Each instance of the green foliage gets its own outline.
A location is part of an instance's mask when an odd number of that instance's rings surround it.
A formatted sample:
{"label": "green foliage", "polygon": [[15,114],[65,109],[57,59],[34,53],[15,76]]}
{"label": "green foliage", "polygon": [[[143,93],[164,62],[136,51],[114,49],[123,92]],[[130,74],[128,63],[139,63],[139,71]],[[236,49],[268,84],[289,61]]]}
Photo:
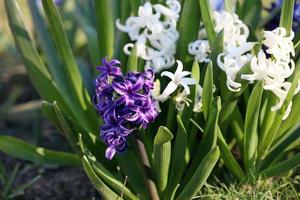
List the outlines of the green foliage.
{"label": "green foliage", "polygon": [[[104,158],[106,145],[98,138],[99,127],[102,123],[92,105],[92,93],[89,87],[93,84],[92,75],[101,58],[114,56],[125,62],[123,72],[142,71],[144,63],[138,56],[138,48],[136,44],[127,58],[122,52],[123,45],[130,42],[128,37],[119,32],[115,32],[115,19],[119,17],[122,24],[128,16],[138,14],[139,6],[146,2],[141,0],[123,0],[119,5],[116,1],[102,0],[94,0],[88,7],[83,7],[84,1],[74,2],[76,12],[72,30],[68,31],[64,16],[64,10],[56,7],[52,0],[43,0],[44,17],[34,1],[28,1],[38,41],[32,40],[24,25],[17,1],[5,0],[5,6],[12,34],[33,85],[43,100],[42,111],[67,140],[75,154],[50,150],[35,146],[10,136],[0,136],[0,150],[13,156],[41,164],[68,165],[82,165],[90,180],[104,199],[128,199],[132,200],[147,199],[157,190],[161,199],[170,200],[192,199],[204,185],[209,194],[214,187],[205,183],[212,173],[226,183],[234,181],[245,183],[251,181],[259,183],[260,179],[280,175],[292,169],[300,164],[300,154],[294,151],[300,138],[299,107],[300,95],[294,96],[300,76],[300,62],[295,59],[297,64],[293,75],[289,80],[292,84],[281,109],[270,114],[270,108],[278,101],[272,93],[264,92],[263,81],[250,85],[248,81],[242,79],[240,75],[252,73],[250,63],[246,63],[236,75],[235,81],[242,83],[239,92],[229,91],[226,84],[226,74],[218,67],[217,58],[224,50],[224,31],[215,32],[215,25],[209,0],[189,0],[181,1],[182,10],[180,15],[178,27],[179,35],[176,56],[183,61],[185,70],[191,71],[191,76],[197,84],[190,86],[190,93],[182,110],[175,110],[175,95],[169,101],[160,104],[162,111],[158,119],[145,130],[137,130],[129,140],[126,152],[117,155],[110,162]],[[262,2],[257,0],[240,1],[236,4],[230,0],[225,0],[225,9],[230,12],[236,9],[241,18],[249,25],[251,38],[259,37],[263,24],[267,23],[271,16],[262,19]],[[187,50],[188,44],[198,38],[199,23],[203,23],[211,49],[209,64],[200,64],[189,56]],[[280,25],[290,30],[292,24],[293,6],[294,0],[283,2]],[[31,182],[12,193],[11,184],[18,170],[17,166],[9,180],[5,182],[6,188],[3,197],[12,198],[11,194],[20,194]],[[283,121],[282,119],[292,100],[294,104],[290,117]],[[194,112],[194,107],[199,101],[199,91],[201,91],[202,112]],[[235,186],[226,188],[222,185],[216,196],[225,191],[236,192]],[[145,152],[141,152],[140,146],[135,141],[137,137],[146,144]],[[86,41],[80,43],[75,33],[82,34],[86,37]],[[167,3],[160,0],[153,0],[152,3]],[[246,192],[241,192],[243,198],[248,199]],[[257,53],[257,44],[253,51]],[[161,85],[165,87],[166,83],[162,81]],[[260,192],[256,197],[266,193]],[[298,44],[298,36],[294,44]],[[0,173],[4,169],[0,165]],[[204,193],[199,198],[206,197]],[[1,181],[5,180],[2,174]],[[91,63],[93,68],[88,68]]]}
{"label": "green foliage", "polygon": [[25,190],[30,187],[36,182],[40,179],[40,177],[42,176],[38,175],[35,177],[34,177],[29,181],[21,185],[14,187],[14,182],[20,171],[20,164],[18,163],[15,165],[11,174],[8,174],[8,172],[6,168],[3,164],[4,163],[0,162],[0,183],[2,187],[2,189],[0,192],[0,198],[4,200],[14,199],[22,195],[23,195]]}

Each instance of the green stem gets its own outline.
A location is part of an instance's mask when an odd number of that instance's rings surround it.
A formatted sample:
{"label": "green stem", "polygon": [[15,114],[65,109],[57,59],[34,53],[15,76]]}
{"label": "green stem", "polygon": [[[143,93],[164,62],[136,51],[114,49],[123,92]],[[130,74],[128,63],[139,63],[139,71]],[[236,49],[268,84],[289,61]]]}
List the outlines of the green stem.
{"label": "green stem", "polygon": [[138,151],[140,156],[144,171],[145,178],[145,182],[147,187],[149,191],[150,197],[151,200],[160,200],[157,189],[152,177],[151,168],[149,160],[147,154],[144,143],[137,137],[135,137],[135,141],[137,145]]}

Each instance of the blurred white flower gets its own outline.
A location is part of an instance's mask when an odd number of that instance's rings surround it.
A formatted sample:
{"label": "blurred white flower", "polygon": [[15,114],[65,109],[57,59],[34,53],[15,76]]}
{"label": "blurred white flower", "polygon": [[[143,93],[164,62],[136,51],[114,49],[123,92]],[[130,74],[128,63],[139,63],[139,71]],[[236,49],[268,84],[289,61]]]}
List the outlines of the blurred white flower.
{"label": "blurred white flower", "polygon": [[[264,89],[272,91],[273,94],[277,96],[279,102],[270,109],[273,111],[279,110],[282,106],[292,85],[291,82],[287,81],[289,77],[293,74],[295,68],[295,64],[291,57],[295,54],[293,45],[292,41],[294,34],[291,30],[291,35],[287,37],[287,33],[285,29],[280,27],[272,31],[264,31],[263,45],[264,45],[266,49],[265,51],[270,54],[268,59],[262,48],[259,52],[258,56],[254,56],[251,61],[251,66],[252,74],[242,74],[241,78],[250,81],[251,84],[256,80],[262,80],[264,84]],[[283,120],[288,117],[292,106],[292,102],[290,102],[284,115]],[[300,88],[298,82],[298,86],[294,94],[294,95],[298,93]]]}
{"label": "blurred white flower", "polygon": [[161,110],[158,99],[159,99],[160,93],[160,83],[159,79],[156,79],[155,83],[154,81],[154,87],[152,91],[151,89],[151,96],[156,100],[158,101],[155,101],[155,106],[158,112],[161,112]]}
{"label": "blurred white flower", "polygon": [[218,55],[217,62],[219,67],[226,73],[227,79],[226,83],[229,90],[236,92],[240,90],[241,85],[242,84],[235,81],[237,73],[238,73],[245,64],[251,60],[252,56],[249,54],[244,55],[236,57],[229,54],[229,55],[224,54],[226,53],[222,53]]}
{"label": "blurred white flower", "polygon": [[129,55],[135,43],[137,46],[137,53],[140,58],[146,60],[146,64],[145,68],[151,68],[158,72],[164,69],[169,68],[174,65],[175,61],[174,56],[176,49],[176,42],[179,36],[179,34],[176,29],[177,22],[179,18],[180,9],[181,9],[179,0],[167,0],[166,3],[167,7],[160,4],[152,4],[148,2],[139,7],[138,16],[134,16],[130,17],[126,20],[125,25],[122,25],[119,20],[116,21],[116,25],[118,29],[124,32],[128,33],[130,38],[134,43],[129,43],[124,46],[124,52]]}
{"label": "blurred white flower", "polygon": [[187,96],[188,94],[189,96],[190,92],[189,85],[193,85],[196,83],[194,79],[192,78],[185,78],[192,73],[188,71],[183,71],[183,66],[181,61],[177,60],[177,64],[178,64],[177,68],[174,74],[168,71],[165,71],[161,73],[161,76],[166,76],[170,78],[171,80],[166,87],[163,92],[157,99],[161,101],[165,101],[180,85],[182,86]]}
{"label": "blurred white flower", "polygon": [[[230,91],[239,91],[241,84],[235,81],[237,74],[245,64],[251,60],[252,56],[249,52],[253,48],[256,43],[252,42],[246,42],[249,35],[249,31],[247,26],[241,21],[235,13],[229,13],[225,11],[214,11],[213,15],[215,24],[215,32],[218,33],[224,30],[224,35],[223,52],[218,55],[218,66],[226,73],[227,79],[227,85]],[[195,56],[199,62],[209,62],[210,58],[209,58],[211,50],[204,27],[200,24],[199,36],[199,40],[193,42],[189,44],[188,51],[190,54]]]}
{"label": "blurred white flower", "polygon": [[210,59],[209,60],[210,48],[208,41],[206,40],[197,40],[197,41],[190,43],[188,47],[188,52],[193,55],[197,58],[198,62],[204,62],[208,63]]}
{"label": "blurred white flower", "polygon": [[190,105],[191,102],[192,104],[192,100],[188,98],[188,96],[185,90],[184,90],[176,96],[174,98],[176,106],[176,109],[181,112],[182,110],[183,112],[184,107],[187,106],[189,107]]}
{"label": "blurred white flower", "polygon": [[273,55],[276,60],[276,61],[280,61],[289,62],[290,60],[290,55],[294,56],[295,55],[294,46],[292,41],[294,37],[294,33],[295,32],[291,31],[290,36],[287,36],[287,33],[284,27],[279,27],[272,31],[264,31],[264,38],[263,43],[267,48],[266,52],[269,54]]}

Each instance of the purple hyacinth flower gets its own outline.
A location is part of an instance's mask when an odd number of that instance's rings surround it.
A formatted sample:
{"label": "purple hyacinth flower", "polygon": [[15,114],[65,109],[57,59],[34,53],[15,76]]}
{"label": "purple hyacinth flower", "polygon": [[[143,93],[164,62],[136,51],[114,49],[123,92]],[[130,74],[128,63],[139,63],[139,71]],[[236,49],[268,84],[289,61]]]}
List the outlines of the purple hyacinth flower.
{"label": "purple hyacinth flower", "polygon": [[[292,28],[294,32],[295,32],[299,31],[300,25],[300,0],[296,0],[294,6],[293,23],[293,24]],[[270,22],[266,24],[265,28],[267,29],[265,30],[273,30],[279,26],[280,18],[280,13],[277,14]],[[281,0],[275,0],[277,1],[273,2],[271,8],[265,9],[270,12],[271,12],[275,10],[276,9],[281,9],[283,1]]]}
{"label": "purple hyacinth flower", "polygon": [[158,114],[156,107],[156,101],[151,96],[151,90],[153,89],[154,73],[153,71],[149,70],[142,73],[136,72],[130,72],[124,75],[121,74],[120,61],[113,59],[109,62],[106,57],[102,61],[102,66],[96,67],[100,72],[95,82],[95,88],[94,105],[99,114],[102,118],[104,123],[100,128],[100,137],[108,146],[105,155],[107,159],[112,159],[116,153],[119,153],[125,151],[128,139],[135,129],[141,128],[146,128],[148,124],[154,121]]}
{"label": "purple hyacinth flower", "polygon": [[213,9],[213,10],[220,11],[224,10],[224,0],[210,0],[210,3]]}
{"label": "purple hyacinth flower", "polygon": [[119,66],[120,66],[120,62],[118,60],[114,59],[113,59],[109,61],[108,62],[107,57],[106,57],[102,59],[102,65],[95,68],[101,72],[98,78],[103,79],[105,79],[110,76],[118,76],[122,75],[121,70]]}
{"label": "purple hyacinth flower", "polygon": [[143,87],[144,79],[140,76],[136,82],[134,83],[128,80],[124,80],[126,81],[120,83],[118,82],[113,82],[112,85],[113,89],[120,95],[120,97],[118,101],[119,104],[125,103],[126,106],[134,105],[134,104],[136,101],[147,100],[147,96],[146,98],[143,94],[140,94],[139,92],[142,88]]}

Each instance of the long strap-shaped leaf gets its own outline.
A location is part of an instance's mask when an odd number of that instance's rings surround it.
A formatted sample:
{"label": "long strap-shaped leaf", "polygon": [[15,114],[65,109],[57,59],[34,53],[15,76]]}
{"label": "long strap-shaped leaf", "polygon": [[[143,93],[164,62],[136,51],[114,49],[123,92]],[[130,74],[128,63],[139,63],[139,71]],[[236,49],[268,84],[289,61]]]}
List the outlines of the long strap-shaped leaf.
{"label": "long strap-shaped leaf", "polygon": [[180,20],[179,23],[179,27],[178,27],[180,35],[178,41],[177,50],[179,57],[180,60],[185,61],[185,59],[188,54],[187,50],[188,50],[188,43],[196,39],[197,39],[200,23],[200,11],[199,7],[199,3],[194,0],[185,0],[183,4],[183,7]]}
{"label": "long strap-shaped leaf", "polygon": [[240,180],[241,180],[245,177],[245,173],[244,172],[235,158],[232,154],[221,132],[219,128],[218,131],[218,138],[217,143],[220,149],[221,155],[222,160],[223,160],[226,167]]}
{"label": "long strap-shaped leaf", "polygon": [[[196,103],[197,103],[196,100],[197,92],[199,85],[198,85],[200,81],[200,68],[197,60],[195,59],[193,63],[192,69],[191,72],[191,77],[195,80],[196,84],[191,86],[190,87],[190,93],[188,97],[192,102],[191,102],[189,106],[185,106],[183,111],[181,114],[182,119],[184,124],[189,125],[189,121],[192,116],[194,112],[193,110]],[[187,128],[189,128],[188,126]]]}
{"label": "long strap-shaped leaf", "polygon": [[92,105],[91,100],[87,91],[85,87],[78,67],[74,57],[62,24],[62,21],[53,1],[51,0],[43,0],[43,5],[52,33],[56,47],[61,58],[65,75],[68,81],[66,84],[68,84],[70,88],[70,93],[63,95],[68,95],[69,98],[73,98],[68,101],[74,111],[75,116],[78,122],[86,129],[94,133],[98,130],[98,126],[97,117],[94,109]]}
{"label": "long strap-shaped leaf", "polygon": [[109,169],[116,163],[113,161],[109,161],[104,157],[105,147],[103,143],[93,134],[86,131],[71,118],[59,104],[55,102],[53,103],[43,102],[42,107],[43,112],[53,124],[67,139],[73,149],[78,152],[78,136],[80,132],[86,145],[90,148],[89,149],[98,160],[101,160],[102,165]]}
{"label": "long strap-shaped leaf", "polygon": [[216,147],[219,126],[218,128],[218,120],[220,108],[220,99],[219,97],[214,99],[210,106],[210,111],[202,139],[200,144],[199,144],[195,154],[196,155],[193,159],[188,169],[182,182],[184,184],[179,188],[182,189],[185,185],[185,184],[192,176],[204,158],[212,149]]}
{"label": "long strap-shaped leaf", "polygon": [[94,0],[94,6],[96,17],[97,28],[98,36],[98,40],[100,57],[104,57],[107,56],[112,57],[114,53],[114,25],[113,18],[112,1],[110,0]]}
{"label": "long strap-shaped leaf", "polygon": [[64,74],[63,67],[60,61],[59,61],[57,53],[54,46],[53,42],[50,37],[45,23],[38,6],[38,2],[29,0],[27,0],[31,13],[33,22],[35,27],[35,31],[37,35],[37,38],[40,43],[46,58],[49,70],[51,74],[61,93],[64,94],[68,91],[67,82],[66,78]]}
{"label": "long strap-shaped leaf", "polygon": [[207,67],[205,75],[205,77],[203,85],[203,92],[202,96],[203,112],[205,118],[207,121],[209,113],[210,105],[213,99],[213,69],[212,62],[210,62]]}
{"label": "long strap-shaped leaf", "polygon": [[138,200],[138,199],[123,183],[119,181],[99,162],[97,160],[87,148],[83,142],[81,134],[79,137],[79,141],[81,148],[82,151],[89,162],[91,166],[94,170],[96,174],[97,174],[109,185],[116,191],[117,191],[119,195],[123,193],[125,198],[127,199],[134,200]]}
{"label": "long strap-shaped leaf", "polygon": [[275,161],[278,156],[279,155],[285,152],[286,149],[295,141],[300,138],[300,132],[298,129],[290,134],[288,134],[278,141],[277,145],[270,151],[264,159],[262,163],[261,169],[266,169],[270,166],[272,165],[273,161]]}
{"label": "long strap-shaped leaf", "polygon": [[201,162],[194,174],[183,190],[176,199],[179,200],[188,200],[192,198],[196,193],[200,191],[201,188],[211,173],[216,163],[219,158],[220,154],[218,147],[216,147],[210,151],[204,158]]}
{"label": "long strap-shaped leaf", "polygon": [[287,31],[288,36],[289,35],[292,27],[293,21],[294,4],[295,0],[284,0],[283,3],[281,10],[280,27],[284,27]]}
{"label": "long strap-shaped leaf", "polygon": [[104,200],[113,200],[122,199],[99,178],[94,171],[86,156],[83,156],[82,161],[83,167],[90,180],[93,184]]}
{"label": "long strap-shaped leaf", "polygon": [[257,146],[258,142],[258,136],[257,132],[258,128],[258,120],[260,108],[261,101],[263,90],[263,86],[262,82],[258,82],[254,88],[252,92],[248,101],[246,113],[245,125],[244,134],[244,146],[243,144],[244,150],[243,149],[244,157],[244,163],[245,169],[248,173],[252,171],[254,167],[255,163]]}
{"label": "long strap-shaped leaf", "polygon": [[171,197],[177,187],[178,184],[180,184],[180,180],[182,176],[185,165],[186,165],[185,160],[185,156],[187,144],[187,133],[185,128],[180,117],[181,116],[177,116],[178,128],[177,134],[176,134],[174,147],[172,151],[171,160],[171,166],[169,175],[170,179],[169,179],[166,192],[163,199],[167,200],[171,199]]}
{"label": "long strap-shaped leaf", "polygon": [[265,140],[260,142],[260,145],[259,150],[261,150],[259,153],[260,158],[264,158],[267,153],[272,145],[274,138],[276,138],[277,134],[282,122],[282,118],[284,115],[289,105],[292,100],[296,89],[298,85],[298,81],[300,78],[300,61],[298,61],[296,65],[294,73],[290,80],[292,83],[291,87],[287,95],[281,108],[277,111],[277,115],[276,115],[272,126],[268,132],[265,138]]}
{"label": "long strap-shaped leaf", "polygon": [[134,193],[136,193],[141,199],[145,199],[149,197],[148,190],[147,190],[144,178],[143,166],[140,163],[138,159],[134,153],[131,149],[127,149],[125,153],[121,155],[117,155],[116,159],[117,159],[118,164],[123,174],[128,177],[128,184]]}
{"label": "long strap-shaped leaf", "polygon": [[58,88],[55,82],[53,82],[51,75],[48,71],[34,46],[24,25],[17,1],[5,0],[5,6],[9,22],[10,28],[14,38],[16,44],[19,50],[26,68],[28,74],[34,86],[41,97],[46,100],[52,102],[56,100],[63,106],[64,106],[67,111],[71,112],[71,109],[62,96],[59,92]]}
{"label": "long strap-shaped leaf", "polygon": [[80,161],[79,157],[74,154],[63,152],[49,150],[41,147],[37,147],[16,138],[9,136],[0,135],[0,150],[7,154],[26,160],[41,164],[67,165],[73,166],[72,165],[76,166],[80,165]]}
{"label": "long strap-shaped leaf", "polygon": [[171,141],[173,137],[173,134],[165,127],[159,127],[159,129],[154,139],[153,161],[154,169],[156,174],[157,184],[158,189],[161,195],[163,193],[167,185],[169,168],[171,156]]}
{"label": "long strap-shaped leaf", "polygon": [[215,30],[214,27],[214,23],[213,18],[211,5],[209,0],[199,0],[200,7],[202,19],[204,25],[208,38],[210,46],[213,46],[216,36]]}
{"label": "long strap-shaped leaf", "polygon": [[278,175],[296,167],[300,165],[300,153],[297,154],[286,160],[267,169],[259,173],[259,176],[271,177],[272,176]]}

